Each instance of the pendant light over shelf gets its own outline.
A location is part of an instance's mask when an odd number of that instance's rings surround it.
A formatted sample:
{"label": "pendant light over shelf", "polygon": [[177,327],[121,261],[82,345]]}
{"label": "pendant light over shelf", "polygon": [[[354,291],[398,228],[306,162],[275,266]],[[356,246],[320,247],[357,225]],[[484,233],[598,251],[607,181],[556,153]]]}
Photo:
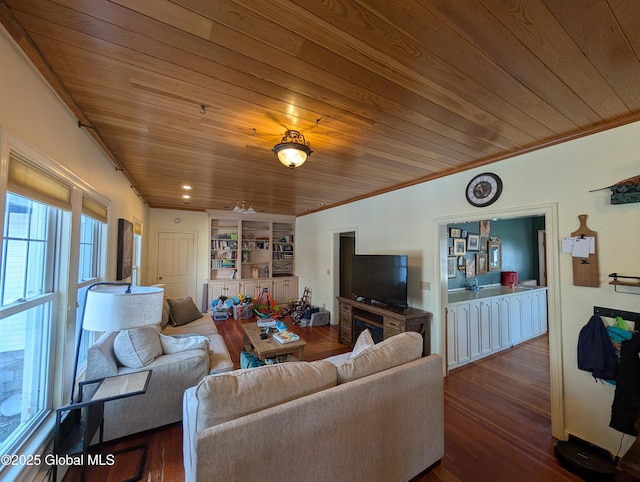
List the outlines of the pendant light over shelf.
{"label": "pendant light over shelf", "polygon": [[256,212],[252,206],[252,202],[246,201],[237,201],[236,205],[232,211],[237,213],[246,214],[255,214]]}

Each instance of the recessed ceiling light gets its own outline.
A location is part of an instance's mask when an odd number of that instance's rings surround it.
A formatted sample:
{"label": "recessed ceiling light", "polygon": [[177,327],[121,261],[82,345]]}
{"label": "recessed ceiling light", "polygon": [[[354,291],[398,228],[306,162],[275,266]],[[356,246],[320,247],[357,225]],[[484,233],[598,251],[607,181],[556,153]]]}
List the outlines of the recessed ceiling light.
{"label": "recessed ceiling light", "polygon": [[186,190],[190,190],[193,189],[192,186],[186,184],[181,187]]}
{"label": "recessed ceiling light", "polygon": [[181,196],[185,199],[190,199],[191,197],[190,195],[186,194],[185,194]]}
{"label": "recessed ceiling light", "polygon": [[323,207],[327,205],[327,203],[322,202],[318,204],[320,205],[319,206]]}

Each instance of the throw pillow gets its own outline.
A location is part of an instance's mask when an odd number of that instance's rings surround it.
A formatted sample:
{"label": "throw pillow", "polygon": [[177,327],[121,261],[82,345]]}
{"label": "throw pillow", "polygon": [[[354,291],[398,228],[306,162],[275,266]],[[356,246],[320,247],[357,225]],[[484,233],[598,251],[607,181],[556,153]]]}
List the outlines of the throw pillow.
{"label": "throw pillow", "polygon": [[423,338],[419,333],[413,332],[406,332],[391,337],[369,348],[362,352],[357,356],[349,359],[337,367],[338,377],[338,384],[354,380],[418,359],[422,356],[423,342]]}
{"label": "throw pillow", "polygon": [[253,368],[265,365],[266,363],[254,355],[243,350],[240,354],[240,366],[242,369],[249,368]]}
{"label": "throw pillow", "polygon": [[369,329],[365,329],[365,330],[361,332],[355,344],[351,354],[351,358],[354,358],[368,348],[372,347],[375,344],[372,337],[371,333]]}
{"label": "throw pillow", "polygon": [[329,362],[323,361],[303,362],[305,361],[267,365],[247,370],[241,369],[205,377],[196,387],[195,395],[197,400],[196,429],[198,431],[308,395],[332,387],[336,385],[336,367]]}
{"label": "throw pillow", "polygon": [[135,329],[121,331],[114,339],[114,353],[121,365],[131,368],[140,368],[149,364],[158,356],[162,355],[162,348],[156,327],[144,327]]}
{"label": "throw pillow", "polygon": [[170,315],[171,323],[175,326],[181,326],[196,320],[202,317],[202,314],[193,301],[191,297],[188,297],[177,300],[168,300],[170,308]]}
{"label": "throw pillow", "polygon": [[170,307],[168,298],[165,297],[163,300],[162,317],[160,325],[161,329],[165,327],[169,324],[170,320]]}
{"label": "throw pillow", "polygon": [[174,336],[165,335],[159,332],[160,343],[164,354],[169,354],[181,352],[194,349],[200,349],[209,352],[209,340],[206,336],[190,334],[191,335],[172,335]]}

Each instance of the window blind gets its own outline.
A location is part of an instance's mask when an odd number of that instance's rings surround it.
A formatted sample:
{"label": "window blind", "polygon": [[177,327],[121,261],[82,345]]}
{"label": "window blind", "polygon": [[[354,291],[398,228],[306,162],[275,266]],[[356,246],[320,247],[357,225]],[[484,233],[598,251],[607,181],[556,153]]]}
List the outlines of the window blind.
{"label": "window blind", "polygon": [[14,193],[67,211],[71,211],[71,204],[72,186],[51,174],[37,167],[13,151],[10,151],[9,160],[8,185],[8,190]]}

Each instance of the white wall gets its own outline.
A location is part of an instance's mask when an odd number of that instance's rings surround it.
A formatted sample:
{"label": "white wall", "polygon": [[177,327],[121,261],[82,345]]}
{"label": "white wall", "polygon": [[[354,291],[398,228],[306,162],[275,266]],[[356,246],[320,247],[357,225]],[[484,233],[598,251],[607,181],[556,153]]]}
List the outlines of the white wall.
{"label": "white wall", "polygon": [[[4,28],[0,27],[0,121],[0,134],[27,145],[58,165],[66,169],[97,192],[110,201],[110,218],[108,230],[107,269],[106,280],[116,280],[117,224],[118,217],[132,221],[136,218],[143,223],[143,229],[148,223],[148,208],[130,188],[130,184],[122,174],[116,170],[108,159],[83,129],[78,128],[76,119],[15,44]],[[73,364],[76,301],[74,296],[68,296],[66,306],[60,306],[54,322],[57,329],[54,366],[55,374],[54,403],[61,405],[68,391]],[[43,430],[30,440],[24,453],[35,453],[50,434]],[[142,254],[141,282],[146,283],[147,255],[145,250]],[[5,471],[5,477],[16,479],[20,467],[15,467],[16,473]],[[21,474],[25,481],[34,478],[34,473]]]}
{"label": "white wall", "polygon": [[[572,261],[569,255],[559,254],[555,279],[550,280],[550,292],[556,292],[557,325],[557,342],[562,354],[557,368],[564,385],[564,429],[616,454],[622,434],[607,427],[614,390],[612,386],[594,382],[590,374],[577,369],[576,352],[578,333],[591,316],[594,305],[640,312],[640,296],[615,293],[607,275],[613,272],[640,277],[639,241],[640,237],[640,204],[610,205],[610,190],[589,192],[639,174],[640,164],[637,140],[640,136],[640,122],[487,166],[306,216],[297,219],[296,266],[301,285],[312,288],[314,304],[335,306],[333,236],[340,231],[357,231],[356,248],[358,253],[396,253],[409,255],[409,305],[434,312],[431,334],[433,352],[444,353],[444,304],[441,300],[441,281],[447,277],[441,274],[439,226],[443,220],[480,219],[508,213],[543,211],[550,206],[557,212],[557,226],[550,227],[558,235],[551,242],[559,244],[561,238],[579,228],[578,214],[588,214],[588,227],[598,232],[601,287],[597,288],[572,286]],[[474,208],[467,204],[463,192],[472,176],[484,171],[496,172],[504,181],[504,190],[499,202],[487,208]],[[419,290],[420,280],[431,283],[431,290]]]}
{"label": "white wall", "polygon": [[[0,27],[0,57],[2,64],[0,71],[0,122],[6,131],[66,168],[111,201],[108,245],[107,280],[116,280],[117,220],[123,218],[133,222],[134,217],[142,221],[144,225],[148,224],[148,207],[139,199],[122,173],[116,171],[112,164],[83,129],[78,128],[77,120],[18,48],[4,28]],[[146,271],[142,270],[142,282],[146,284]],[[143,261],[146,268],[146,252]]]}

